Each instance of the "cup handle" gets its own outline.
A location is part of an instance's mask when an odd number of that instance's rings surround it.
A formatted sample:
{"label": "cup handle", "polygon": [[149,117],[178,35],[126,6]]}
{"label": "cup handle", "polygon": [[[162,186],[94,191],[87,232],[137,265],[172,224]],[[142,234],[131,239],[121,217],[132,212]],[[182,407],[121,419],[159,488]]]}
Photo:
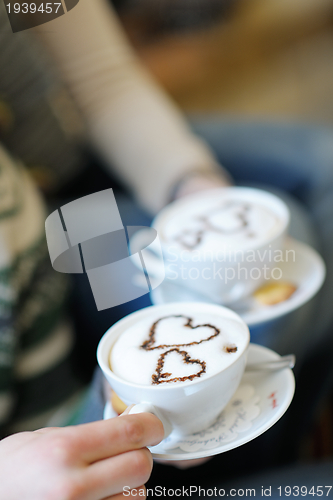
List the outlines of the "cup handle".
{"label": "cup handle", "polygon": [[141,404],[134,405],[131,409],[128,414],[137,414],[146,412],[150,413],[154,415],[161,420],[164,430],[164,439],[170,435],[172,431],[172,427],[169,421],[166,417],[162,415],[161,411],[156,408],[156,407],[149,403],[139,403]]}

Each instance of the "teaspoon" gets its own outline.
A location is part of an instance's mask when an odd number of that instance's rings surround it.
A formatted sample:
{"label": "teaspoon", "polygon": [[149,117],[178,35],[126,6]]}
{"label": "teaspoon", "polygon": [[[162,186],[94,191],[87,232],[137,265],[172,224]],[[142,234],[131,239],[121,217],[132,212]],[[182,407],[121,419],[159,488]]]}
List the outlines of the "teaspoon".
{"label": "teaspoon", "polygon": [[292,354],[284,356],[276,360],[254,363],[247,364],[244,371],[276,371],[285,368],[293,368],[295,364],[296,360],[296,356]]}

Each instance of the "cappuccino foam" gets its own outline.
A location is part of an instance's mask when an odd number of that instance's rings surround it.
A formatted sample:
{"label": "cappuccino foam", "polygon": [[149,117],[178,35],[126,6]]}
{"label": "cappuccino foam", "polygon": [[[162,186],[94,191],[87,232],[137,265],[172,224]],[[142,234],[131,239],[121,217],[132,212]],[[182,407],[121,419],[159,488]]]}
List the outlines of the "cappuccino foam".
{"label": "cappuccino foam", "polygon": [[281,229],[283,222],[271,208],[259,202],[247,201],[241,194],[223,193],[219,191],[207,194],[189,199],[187,205],[183,204],[181,209],[167,220],[163,230],[163,236],[166,241],[173,242],[182,249],[203,251],[207,248],[211,251],[218,251],[222,248],[241,249],[245,250],[259,246],[275,236]]}
{"label": "cappuccino foam", "polygon": [[109,360],[112,371],[123,380],[142,385],[171,385],[197,381],[215,374],[233,363],[244,351],[247,346],[248,338],[243,325],[236,320],[215,315],[202,313],[198,314],[191,314],[183,313],[161,317],[155,316],[143,319],[123,332],[114,345],[111,351]]}

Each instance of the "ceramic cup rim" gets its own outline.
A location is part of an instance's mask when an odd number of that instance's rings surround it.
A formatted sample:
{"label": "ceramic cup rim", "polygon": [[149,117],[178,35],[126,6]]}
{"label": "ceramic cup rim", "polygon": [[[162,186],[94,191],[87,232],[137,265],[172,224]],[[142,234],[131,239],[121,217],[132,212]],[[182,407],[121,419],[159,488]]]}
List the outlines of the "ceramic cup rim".
{"label": "ceramic cup rim", "polygon": [[[221,373],[225,372],[232,366],[247,352],[250,342],[250,332],[246,323],[241,319],[239,315],[227,307],[214,304],[209,304],[202,302],[174,302],[160,305],[152,305],[129,314],[110,327],[105,333],[98,344],[97,353],[97,357],[98,363],[104,374],[117,382],[127,387],[153,392],[160,391],[173,391],[181,389],[201,383],[206,383],[210,380],[221,375]],[[152,309],[157,312],[160,310],[165,312],[165,309],[179,309],[190,306],[197,311],[201,309],[209,309],[221,315],[221,310],[230,318],[232,318],[239,322],[244,328],[247,338],[243,351],[233,362],[216,373],[210,375],[198,380],[183,382],[182,384],[168,385],[145,385],[127,381],[113,373],[109,365],[109,356],[112,345],[109,339],[114,338],[115,341],[126,328],[126,325],[131,326],[137,317],[139,319],[150,315]],[[106,362],[104,356],[106,348],[108,351]],[[120,332],[119,331],[120,328],[124,328]]]}
{"label": "ceramic cup rim", "polygon": [[[281,217],[281,228],[274,234],[262,242],[258,242],[243,250],[256,250],[270,244],[286,232],[290,223],[290,212],[288,207],[284,201],[276,195],[263,189],[249,187],[233,186],[215,188],[199,193],[192,194],[180,199],[174,201],[161,210],[157,216],[153,220],[151,226],[157,231],[163,248],[171,243],[165,240],[163,228],[172,215],[178,211],[184,206],[188,205],[192,201],[197,201],[201,198],[206,198],[219,192],[223,194],[228,192],[232,192],[238,195],[244,194],[249,196],[249,200],[256,196],[262,200],[266,199],[271,203],[270,208],[274,203],[277,208],[271,209]],[[185,252],[191,254],[193,251],[185,248],[180,249],[174,248],[177,253]],[[202,250],[196,249],[200,252]]]}

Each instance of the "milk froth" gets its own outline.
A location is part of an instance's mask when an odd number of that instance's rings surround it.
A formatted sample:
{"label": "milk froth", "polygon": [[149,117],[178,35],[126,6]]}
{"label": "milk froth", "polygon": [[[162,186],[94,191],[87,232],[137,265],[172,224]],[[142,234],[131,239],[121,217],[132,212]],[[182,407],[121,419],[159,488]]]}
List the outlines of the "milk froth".
{"label": "milk froth", "polygon": [[244,351],[248,343],[248,338],[243,325],[236,320],[207,313],[189,313],[187,309],[183,314],[178,312],[174,315],[160,316],[153,315],[149,318],[143,319],[123,332],[114,345],[111,351],[109,360],[111,368],[115,375],[129,382],[142,385],[170,386],[175,384],[192,383],[215,374],[233,363]]}
{"label": "milk froth", "polygon": [[280,218],[272,209],[261,202],[250,201],[246,200],[246,196],[241,193],[221,193],[221,189],[207,195],[205,194],[188,200],[188,204],[183,204],[182,209],[173,214],[165,223],[163,230],[163,237],[166,241],[171,242],[183,249],[190,250],[219,250],[223,248],[246,249],[259,246],[275,236],[281,229],[283,222]]}

